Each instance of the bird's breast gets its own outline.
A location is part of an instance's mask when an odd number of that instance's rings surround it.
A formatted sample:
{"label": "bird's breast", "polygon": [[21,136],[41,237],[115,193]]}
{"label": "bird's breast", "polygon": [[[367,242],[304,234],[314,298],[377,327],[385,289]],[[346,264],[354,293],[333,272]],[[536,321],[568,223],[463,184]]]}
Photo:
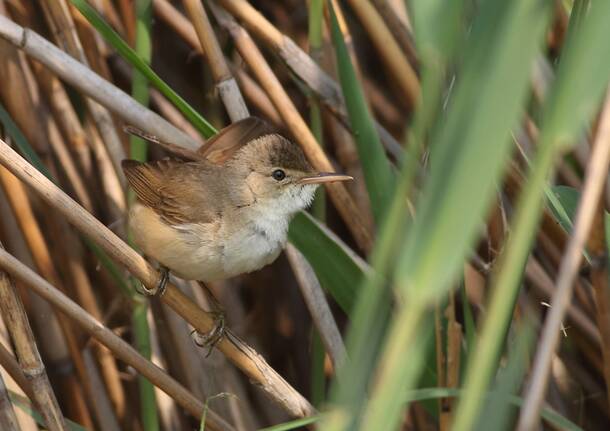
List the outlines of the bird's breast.
{"label": "bird's breast", "polygon": [[288,220],[276,219],[274,220],[254,220],[245,224],[228,237],[225,243],[223,254],[223,265],[227,273],[233,275],[254,271],[272,262],[277,258],[285,244],[287,235]]}

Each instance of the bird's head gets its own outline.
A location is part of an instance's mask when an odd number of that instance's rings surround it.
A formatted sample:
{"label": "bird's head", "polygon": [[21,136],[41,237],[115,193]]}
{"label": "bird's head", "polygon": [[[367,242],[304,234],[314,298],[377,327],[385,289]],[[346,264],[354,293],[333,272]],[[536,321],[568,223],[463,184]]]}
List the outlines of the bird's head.
{"label": "bird's head", "polygon": [[292,214],[309,206],[313,199],[316,188],[321,184],[339,181],[353,180],[351,176],[328,172],[317,172],[313,170],[300,147],[296,144],[278,134],[270,134],[258,138],[245,145],[227,162],[239,176],[243,178],[248,189],[254,196],[259,204],[273,208],[280,214]]}

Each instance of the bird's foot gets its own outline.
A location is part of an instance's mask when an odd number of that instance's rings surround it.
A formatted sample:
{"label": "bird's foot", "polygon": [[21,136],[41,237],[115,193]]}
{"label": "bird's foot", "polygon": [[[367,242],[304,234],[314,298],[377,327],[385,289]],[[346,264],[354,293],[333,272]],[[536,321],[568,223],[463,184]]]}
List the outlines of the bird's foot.
{"label": "bird's foot", "polygon": [[208,351],[206,357],[210,355],[214,347],[222,340],[225,335],[225,315],[224,311],[212,311],[208,313],[213,314],[215,326],[208,332],[203,334],[194,329],[191,333],[194,343],[201,348],[208,347]]}
{"label": "bird's foot", "polygon": [[162,297],[165,292],[168,280],[169,280],[169,268],[162,266],[159,269],[160,276],[156,286],[152,289],[148,289],[147,287],[140,283],[140,293],[141,293],[147,296],[155,296]]}

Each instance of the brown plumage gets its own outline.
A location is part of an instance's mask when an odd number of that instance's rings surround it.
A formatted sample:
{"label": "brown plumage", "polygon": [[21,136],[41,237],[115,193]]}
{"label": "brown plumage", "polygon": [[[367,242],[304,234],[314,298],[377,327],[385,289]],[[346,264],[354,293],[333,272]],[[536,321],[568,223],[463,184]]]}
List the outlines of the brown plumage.
{"label": "brown plumage", "polygon": [[276,133],[263,121],[255,118],[247,118],[224,129],[192,156],[192,161],[169,159],[146,163],[126,160],[121,163],[127,179],[138,197],[130,212],[130,224],[136,244],[147,254],[184,278],[206,281],[229,277],[258,269],[274,260],[284,246],[289,222],[295,212],[308,206],[319,183],[345,180],[351,178],[334,174],[316,174],[297,145]]}

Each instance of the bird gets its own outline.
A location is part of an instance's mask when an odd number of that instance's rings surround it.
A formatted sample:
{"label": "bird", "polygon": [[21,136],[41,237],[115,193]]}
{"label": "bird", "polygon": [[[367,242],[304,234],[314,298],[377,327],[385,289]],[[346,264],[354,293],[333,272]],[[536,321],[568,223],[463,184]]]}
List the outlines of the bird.
{"label": "bird", "polygon": [[198,150],[195,157],[190,160],[171,158],[148,162],[140,162],[128,159],[122,161],[122,168],[129,184],[135,192],[136,199],[130,208],[128,222],[135,243],[145,255],[158,261],[162,268],[158,289],[163,291],[169,271],[181,278],[205,283],[229,278],[257,270],[273,262],[280,254],[286,243],[289,223],[295,214],[309,206],[319,185],[337,181],[350,181],[353,177],[332,172],[318,172],[313,169],[299,146],[279,133],[260,118],[248,117],[225,128]]}

